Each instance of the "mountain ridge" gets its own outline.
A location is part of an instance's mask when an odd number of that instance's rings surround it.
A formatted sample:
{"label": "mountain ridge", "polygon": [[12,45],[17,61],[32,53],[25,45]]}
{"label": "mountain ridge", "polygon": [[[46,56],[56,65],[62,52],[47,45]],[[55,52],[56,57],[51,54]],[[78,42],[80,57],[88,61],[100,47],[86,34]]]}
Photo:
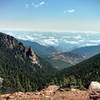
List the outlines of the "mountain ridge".
{"label": "mountain ridge", "polygon": [[33,52],[31,48],[26,48],[23,44],[13,37],[10,36],[3,33],[0,33],[0,65],[0,77],[4,79],[3,86],[5,88],[2,90],[8,91],[4,89],[11,88],[11,89],[8,90],[18,91],[32,91],[36,90],[41,89],[49,84],[50,80],[53,75],[53,74],[50,73],[55,73],[56,69],[51,66],[48,62],[41,58]]}
{"label": "mountain ridge", "polygon": [[100,53],[100,45],[96,45],[98,46],[89,46],[77,48],[71,51],[73,53],[81,55],[85,57],[85,58],[89,58],[99,53]]}
{"label": "mountain ridge", "polygon": [[55,53],[51,54],[48,58],[48,60],[55,68],[55,65],[57,69],[61,70],[61,69],[69,67],[78,63],[84,60],[84,59],[85,58],[80,55],[70,52],[63,52],[61,53]]}
{"label": "mountain ridge", "polygon": [[[53,67],[59,69],[57,70],[61,70],[61,69],[69,67],[76,64],[77,63],[78,63],[84,60],[84,59],[81,55],[70,52],[58,52],[54,47],[50,46],[49,47],[43,46],[35,42],[27,41],[19,40],[26,46],[31,46],[36,53],[40,55],[40,56],[48,61]],[[57,59],[55,59],[56,56]],[[61,56],[63,57],[60,57]]]}
{"label": "mountain ridge", "polygon": [[62,86],[66,86],[70,85],[71,87],[71,85],[75,87],[78,87],[80,89],[85,89],[89,87],[89,85],[92,81],[96,81],[100,82],[100,54],[98,54],[88,59],[84,60],[84,61],[77,64],[68,68],[62,69],[64,70],[59,71],[56,77],[57,77],[58,83],[59,84]]}
{"label": "mountain ridge", "polygon": [[38,44],[40,43],[32,42],[27,40],[27,41],[22,40],[18,40],[20,41],[26,46],[31,46],[35,52],[37,52],[40,56],[44,57],[42,56],[46,57],[55,52],[57,52],[57,50],[52,46],[48,46],[48,47]]}

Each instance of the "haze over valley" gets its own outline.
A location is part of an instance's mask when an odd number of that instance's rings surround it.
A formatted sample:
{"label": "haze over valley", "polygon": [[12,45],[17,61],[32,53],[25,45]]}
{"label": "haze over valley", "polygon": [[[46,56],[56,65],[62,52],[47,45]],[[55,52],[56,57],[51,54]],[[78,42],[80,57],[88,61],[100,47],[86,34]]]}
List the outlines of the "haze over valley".
{"label": "haze over valley", "polygon": [[21,40],[34,42],[39,43],[39,44],[47,47],[51,46],[55,48],[57,50],[61,52],[71,51],[72,49],[88,46],[93,46],[100,45],[100,41],[99,36],[100,38],[100,33],[92,32],[94,33],[86,32],[32,32],[28,31],[30,32],[26,31],[27,32],[23,31],[9,31],[11,32],[7,31],[9,32],[3,31],[10,35],[15,37],[16,38]]}
{"label": "haze over valley", "polygon": [[100,0],[0,0],[0,100],[100,100]]}

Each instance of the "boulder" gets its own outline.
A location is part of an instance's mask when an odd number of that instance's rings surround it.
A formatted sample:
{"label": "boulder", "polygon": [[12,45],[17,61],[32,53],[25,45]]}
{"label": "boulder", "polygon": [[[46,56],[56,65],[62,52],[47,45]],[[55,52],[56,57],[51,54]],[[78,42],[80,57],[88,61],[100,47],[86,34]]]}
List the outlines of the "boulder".
{"label": "boulder", "polygon": [[45,91],[45,92],[47,95],[51,95],[55,94],[55,92],[61,87],[54,85],[50,85]]}
{"label": "boulder", "polygon": [[91,99],[96,99],[97,100],[99,98],[100,100],[100,83],[98,82],[91,82],[89,88],[89,94]]}

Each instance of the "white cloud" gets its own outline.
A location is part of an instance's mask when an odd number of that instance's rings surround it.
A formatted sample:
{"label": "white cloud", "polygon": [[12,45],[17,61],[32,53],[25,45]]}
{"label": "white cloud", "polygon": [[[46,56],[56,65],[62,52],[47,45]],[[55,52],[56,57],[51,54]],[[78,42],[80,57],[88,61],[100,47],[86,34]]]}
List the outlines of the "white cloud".
{"label": "white cloud", "polygon": [[[72,33],[72,34],[68,32],[69,33],[61,33],[55,32],[55,34],[54,32],[50,33],[52,32],[37,32],[23,31],[24,32],[16,31],[8,31],[6,32],[7,31],[3,32],[6,33],[19,39],[24,40],[29,40],[33,42],[36,42],[42,45],[47,46],[53,46],[59,48],[57,49],[62,48],[63,50],[62,46],[66,46],[64,48],[67,52],[66,45],[68,46],[68,50],[69,49],[72,47],[76,47],[74,46],[78,47],[91,46],[100,45],[100,39],[98,38],[99,36],[100,38],[100,34],[99,33],[98,37],[95,37],[95,39],[92,37],[88,39],[84,33],[83,34],[79,33]],[[89,37],[92,36],[91,33],[86,33],[89,34]],[[54,33],[54,34],[51,34],[53,33]]]}
{"label": "white cloud", "polygon": [[65,43],[70,44],[79,44],[79,42],[77,41],[73,41],[63,40]]}
{"label": "white cloud", "polygon": [[44,5],[45,5],[45,1],[43,1],[39,2],[38,4],[36,4],[33,2],[32,1],[32,5],[34,8],[38,8]]}
{"label": "white cloud", "polygon": [[39,5],[44,5],[46,3],[43,1],[41,1]]}
{"label": "white cloud", "polygon": [[74,13],[75,11],[75,9],[70,9],[66,11],[69,13]]}
{"label": "white cloud", "polygon": [[43,39],[45,40],[41,40],[37,42],[41,44],[41,45],[48,46],[58,46],[59,44],[58,40],[56,39]]}
{"label": "white cloud", "polygon": [[64,14],[69,13],[73,13],[77,10],[73,9],[67,9],[69,10],[64,10]]}
{"label": "white cloud", "polygon": [[87,43],[81,46],[84,46],[82,47],[87,46],[96,46],[100,44],[91,43]]}
{"label": "white cloud", "polygon": [[82,37],[81,35],[78,35],[74,36],[74,40],[75,39],[79,40],[83,38]]}
{"label": "white cloud", "polygon": [[100,45],[100,40],[90,40],[91,43],[99,43]]}

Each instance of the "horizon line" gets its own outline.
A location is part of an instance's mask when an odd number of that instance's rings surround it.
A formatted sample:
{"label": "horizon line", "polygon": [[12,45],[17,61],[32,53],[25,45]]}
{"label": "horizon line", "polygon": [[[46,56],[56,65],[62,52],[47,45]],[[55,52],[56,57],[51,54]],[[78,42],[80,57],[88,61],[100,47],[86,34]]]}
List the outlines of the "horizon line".
{"label": "horizon line", "polygon": [[59,32],[57,33],[61,32],[65,32],[63,33],[68,32],[75,33],[79,32],[77,33],[100,33],[100,31],[82,31],[78,30],[80,31],[76,30],[56,30],[58,29],[52,30],[53,29],[49,30],[40,30],[26,29],[18,29],[4,28],[0,28],[1,33],[3,31],[19,31],[32,32]]}

